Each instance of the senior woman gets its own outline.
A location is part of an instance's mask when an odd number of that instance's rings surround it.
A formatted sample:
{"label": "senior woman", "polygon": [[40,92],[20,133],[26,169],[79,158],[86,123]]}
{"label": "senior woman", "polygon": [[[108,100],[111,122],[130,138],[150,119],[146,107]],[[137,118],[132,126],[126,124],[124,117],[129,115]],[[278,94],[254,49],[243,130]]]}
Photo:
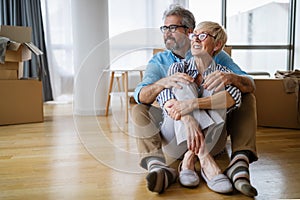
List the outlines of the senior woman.
{"label": "senior woman", "polygon": [[[165,89],[158,95],[157,100],[164,111],[164,119],[161,129],[163,140],[168,144],[165,148],[170,155],[174,157],[179,156],[184,150],[188,149],[184,156],[183,161],[179,167],[179,182],[186,187],[195,187],[199,185],[199,178],[197,174],[194,170],[194,165],[191,165],[197,156],[200,162],[202,176],[211,190],[221,193],[230,193],[233,189],[230,180],[224,175],[212,156],[217,154],[225,148],[227,134],[224,125],[226,115],[232,110],[239,107],[241,103],[241,93],[239,89],[231,85],[227,85],[223,88],[217,87],[208,90],[204,84],[204,80],[207,75],[217,71],[226,72],[231,72],[225,66],[217,65],[211,58],[222,50],[227,40],[227,36],[225,31],[218,23],[206,21],[199,24],[189,36],[191,43],[191,50],[193,57],[188,61],[173,64],[168,71],[168,76],[178,72],[182,73],[186,73],[194,78],[195,82],[191,84],[186,84],[180,83],[182,88]],[[243,187],[242,192],[249,196],[254,196],[258,193],[246,180],[248,175],[242,172],[236,182],[234,180],[234,186],[239,189]],[[231,176],[233,172],[227,172],[227,175]]]}

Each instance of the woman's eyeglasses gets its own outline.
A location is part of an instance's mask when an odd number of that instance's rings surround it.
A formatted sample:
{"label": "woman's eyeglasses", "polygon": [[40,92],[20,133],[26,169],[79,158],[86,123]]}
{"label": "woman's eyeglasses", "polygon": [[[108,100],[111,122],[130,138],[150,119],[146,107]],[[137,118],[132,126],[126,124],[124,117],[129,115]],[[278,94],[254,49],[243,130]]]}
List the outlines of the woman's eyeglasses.
{"label": "woman's eyeglasses", "polygon": [[195,37],[199,39],[200,41],[204,41],[208,36],[213,37],[215,40],[216,38],[216,36],[214,36],[208,33],[204,33],[198,34],[190,33],[189,35],[189,39],[192,40],[194,40]]}

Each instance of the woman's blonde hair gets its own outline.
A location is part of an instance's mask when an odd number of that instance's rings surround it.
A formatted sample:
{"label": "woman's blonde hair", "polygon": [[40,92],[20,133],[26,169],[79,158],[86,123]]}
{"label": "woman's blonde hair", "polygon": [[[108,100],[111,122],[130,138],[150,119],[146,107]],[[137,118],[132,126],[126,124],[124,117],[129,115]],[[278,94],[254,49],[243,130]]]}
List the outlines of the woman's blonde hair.
{"label": "woman's blonde hair", "polygon": [[225,30],[222,26],[215,22],[209,21],[203,21],[197,25],[195,29],[197,30],[199,29],[203,30],[208,33],[214,36],[215,36],[215,42],[221,42],[221,48],[214,52],[214,56],[215,55],[221,51],[224,47],[227,41],[227,34]]}

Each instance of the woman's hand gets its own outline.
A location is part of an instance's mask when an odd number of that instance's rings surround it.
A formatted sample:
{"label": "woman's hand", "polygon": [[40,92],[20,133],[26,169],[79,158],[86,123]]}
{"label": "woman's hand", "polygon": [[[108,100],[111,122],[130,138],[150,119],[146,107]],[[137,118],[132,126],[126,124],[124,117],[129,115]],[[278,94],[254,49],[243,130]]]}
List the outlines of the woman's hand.
{"label": "woman's hand", "polygon": [[195,109],[197,108],[197,99],[198,98],[194,99],[179,101],[173,102],[172,108],[171,106],[168,112],[168,113],[171,118],[175,120],[180,120],[182,116],[184,116],[190,113]]}
{"label": "woman's hand", "polygon": [[174,104],[177,100],[175,99],[172,99],[168,100],[166,103],[165,101],[164,108],[167,112],[168,114],[170,111],[170,110]]}
{"label": "woman's hand", "polygon": [[201,146],[204,140],[204,136],[197,121],[191,116],[189,115],[185,115],[187,116],[183,116],[182,119],[181,119],[185,126],[187,137],[187,143],[188,149],[197,154],[199,153]]}

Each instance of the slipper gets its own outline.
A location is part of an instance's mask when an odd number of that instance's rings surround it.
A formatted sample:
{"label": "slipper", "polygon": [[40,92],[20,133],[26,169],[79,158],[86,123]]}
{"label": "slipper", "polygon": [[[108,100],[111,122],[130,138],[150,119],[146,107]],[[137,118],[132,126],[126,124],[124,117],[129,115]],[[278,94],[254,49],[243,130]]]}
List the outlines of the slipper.
{"label": "slipper", "polygon": [[181,170],[182,161],[179,165],[178,169],[179,173],[179,183],[183,186],[189,188],[194,188],[199,186],[200,182],[200,180],[198,174],[193,170],[187,169]]}
{"label": "slipper", "polygon": [[208,187],[213,191],[217,192],[218,193],[229,193],[233,191],[233,188],[231,183],[227,176],[223,174],[219,174],[214,177],[210,180],[209,181],[205,174],[202,168],[201,170],[201,174],[203,178],[206,182]]}
{"label": "slipper", "polygon": [[179,176],[179,183],[183,186],[189,188],[193,188],[198,187],[200,182],[199,177],[195,171],[187,169],[180,171]]}

